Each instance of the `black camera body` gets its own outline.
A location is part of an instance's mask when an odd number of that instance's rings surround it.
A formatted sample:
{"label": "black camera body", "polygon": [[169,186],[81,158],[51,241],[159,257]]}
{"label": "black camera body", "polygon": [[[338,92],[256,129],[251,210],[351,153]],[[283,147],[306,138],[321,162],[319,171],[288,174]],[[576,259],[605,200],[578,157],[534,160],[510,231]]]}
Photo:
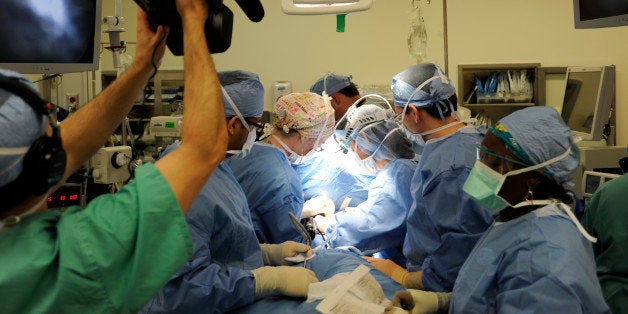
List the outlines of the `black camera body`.
{"label": "black camera body", "polygon": [[[167,25],[171,28],[166,43],[172,54],[179,56],[183,55],[183,36],[182,21],[176,7],[176,0],[133,0],[151,17],[154,28],[158,25]],[[231,43],[233,24],[233,13],[228,7],[224,5],[222,0],[206,0],[209,7],[209,14],[205,24],[205,31],[207,44],[211,53],[220,53],[225,51],[230,47]],[[259,0],[236,0],[236,2],[243,10],[251,21],[258,22],[263,18],[264,14],[263,8]]]}

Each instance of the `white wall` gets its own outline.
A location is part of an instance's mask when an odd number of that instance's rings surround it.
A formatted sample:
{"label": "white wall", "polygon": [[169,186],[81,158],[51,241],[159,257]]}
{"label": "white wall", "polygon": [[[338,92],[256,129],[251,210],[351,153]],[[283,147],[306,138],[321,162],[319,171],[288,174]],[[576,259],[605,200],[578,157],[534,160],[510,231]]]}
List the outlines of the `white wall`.
{"label": "white wall", "polygon": [[485,63],[540,62],[542,66],[585,66],[614,64],[616,68],[617,145],[628,145],[628,26],[596,29],[575,29],[573,19],[573,0],[512,0],[508,1],[496,0],[449,0],[447,4],[448,13],[449,61],[452,76],[457,83],[457,74],[455,70],[458,64]]}
{"label": "white wall", "polygon": [[[218,70],[243,69],[259,73],[266,90],[266,107],[272,107],[270,92],[273,81],[291,80],[295,91],[304,91],[319,77],[329,71],[344,74],[352,74],[358,84],[389,84],[391,76],[415,62],[407,52],[406,37],[408,33],[411,0],[377,0],[370,10],[347,15],[345,33],[335,33],[335,16],[289,16],[282,13],[279,0],[262,0],[266,13],[265,19],[258,23],[250,22],[233,0],[224,0],[235,14],[232,46],[227,52],[214,55]],[[617,145],[628,145],[628,43],[628,27],[576,30],[573,25],[573,0],[450,0],[446,2],[448,27],[448,74],[457,83],[457,64],[488,63],[538,62],[543,66],[616,65],[617,131]],[[443,0],[420,0],[428,30],[428,61],[444,66],[443,31]],[[123,0],[123,15],[127,18],[129,31],[121,36],[130,43],[129,52],[133,54],[135,35],[135,3]],[[180,69],[182,65],[181,57],[166,55],[162,69]],[[102,56],[103,69],[111,69],[111,56],[106,51]],[[113,1],[104,0],[103,14],[113,14]]]}
{"label": "white wall", "polygon": [[[249,21],[234,0],[223,1],[234,13],[232,45],[226,52],[213,55],[218,71],[240,69],[258,73],[266,90],[266,107],[271,108],[273,104],[271,94],[273,81],[290,80],[294,91],[306,91],[320,77],[329,72],[352,75],[355,82],[360,85],[389,85],[393,75],[416,62],[408,53],[406,39],[409,29],[409,13],[412,7],[409,0],[378,0],[370,10],[346,15],[346,29],[344,33],[336,32],[336,15],[308,16],[287,15],[282,12],[279,0],[262,0],[266,15],[261,22],[256,23]],[[422,5],[426,19],[429,42],[426,60],[442,65],[444,61],[444,55],[442,23],[442,8],[441,4],[427,5],[423,1]],[[123,1],[123,15],[127,18],[129,31],[121,36],[130,43],[128,52],[133,53],[135,37],[135,4],[131,1]],[[182,69],[182,57],[176,57],[168,52],[160,69]],[[110,69],[112,65],[110,54],[104,52],[102,60],[102,69]],[[103,8],[103,15],[113,14],[113,1],[105,1]]]}

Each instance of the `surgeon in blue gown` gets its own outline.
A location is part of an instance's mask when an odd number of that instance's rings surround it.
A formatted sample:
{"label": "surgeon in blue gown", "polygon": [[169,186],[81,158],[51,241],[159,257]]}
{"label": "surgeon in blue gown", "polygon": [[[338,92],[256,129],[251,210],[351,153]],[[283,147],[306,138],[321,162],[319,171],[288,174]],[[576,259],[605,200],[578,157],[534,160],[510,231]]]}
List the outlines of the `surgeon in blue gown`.
{"label": "surgeon in blue gown", "polygon": [[[330,137],[312,157],[300,164],[293,164],[294,169],[300,178],[304,195],[304,200],[308,200],[318,196],[324,196],[332,200],[336,208],[340,208],[345,200],[349,198],[348,206],[355,206],[366,200],[368,196],[368,186],[375,176],[364,173],[353,167],[347,167],[347,156],[334,138]],[[328,96],[333,109],[336,122],[340,121],[345,116],[352,105],[361,98],[356,84],[352,81],[350,76],[334,74],[326,74],[310,87],[310,91],[323,96]],[[353,108],[358,108],[367,103],[366,99],[362,99]],[[337,129],[343,129],[344,125],[337,125]]]}
{"label": "surgeon in blue gown", "polygon": [[245,147],[241,152],[229,158],[226,162],[233,170],[247,197],[252,213],[252,218],[257,237],[261,243],[280,243],[287,240],[299,241],[303,239],[294,226],[288,213],[292,213],[296,217],[300,217],[303,205],[303,193],[297,173],[292,169],[291,165],[300,164],[318,148],[322,142],[330,136],[334,124],[332,107],[322,97],[312,93],[293,93],[279,99],[273,110],[276,124],[267,126],[264,141],[256,142],[249,147]]}
{"label": "surgeon in blue gown", "polygon": [[277,148],[269,144],[261,142],[256,142],[251,145],[249,149],[228,158],[225,162],[232,170],[245,193],[251,209],[252,222],[255,228],[255,233],[260,243],[279,243],[289,240],[298,241],[304,240],[289,219],[288,212],[294,213],[297,218],[300,214],[303,204],[301,184],[283,153]]}
{"label": "surgeon in blue gown", "polygon": [[[296,255],[298,253],[313,254],[307,245],[290,241],[281,244],[267,245],[260,245],[255,235],[245,195],[230,168],[223,161],[215,170],[195,200],[186,217],[194,245],[194,256],[183,268],[179,270],[152,300],[141,311],[146,313],[165,312],[209,312],[220,313],[238,308],[252,303],[257,299],[273,295],[306,296],[308,283],[317,281],[313,272],[301,267],[292,267],[282,258]],[[249,133],[244,126],[246,120],[238,113],[235,117],[227,117],[227,125],[229,140],[227,148],[231,150],[241,149]],[[219,78],[224,87],[223,92],[228,94],[228,86],[234,84],[250,84],[255,86],[259,80],[256,74],[242,71],[219,72]],[[240,108],[246,112],[248,105],[235,105],[230,102],[224,102],[225,110],[227,116]],[[178,148],[178,141],[164,149],[163,156]]]}
{"label": "surgeon in blue gown", "polygon": [[404,255],[407,259],[407,272],[390,263],[382,263],[378,266],[391,275],[406,287],[436,291],[451,291],[460,268],[476,243],[491,223],[493,219],[489,212],[462,191],[462,187],[476,160],[476,147],[483,139],[486,128],[467,125],[456,118],[457,100],[453,83],[442,71],[439,67],[431,63],[422,63],[409,67],[392,78],[392,89],[396,110],[402,114],[402,128],[410,139],[424,147],[421,157],[410,186],[413,202],[407,220],[407,232],[403,249]]}
{"label": "surgeon in blue gown", "polygon": [[357,248],[367,255],[375,253],[381,253],[394,258],[399,262],[403,262],[401,250],[406,231],[406,219],[412,200],[409,188],[417,163],[411,160],[414,156],[411,143],[399,128],[398,122],[394,120],[385,120],[372,123],[360,129],[352,138],[350,145],[356,156],[354,161],[366,172],[377,175],[369,186],[369,199],[355,207],[349,207],[342,211],[316,216],[315,221],[322,230],[328,237],[327,241],[332,247],[347,246],[352,246]]}
{"label": "surgeon in blue gown", "polygon": [[[572,201],[563,187],[580,163],[579,150],[572,138],[570,130],[553,107],[537,106],[516,111],[502,119],[489,130],[479,149],[479,158],[462,189],[495,215],[495,222],[477,243],[462,267],[452,293],[443,294],[414,290],[398,292],[393,303],[408,309],[439,312],[449,309],[449,313],[610,313],[597,278],[591,241],[596,241],[584,229],[564,201]],[[391,313],[405,313],[399,309]]]}
{"label": "surgeon in blue gown", "polygon": [[[299,216],[303,205],[302,187],[285,156],[281,150],[271,145],[261,142],[256,142],[257,136],[263,129],[259,122],[263,113],[264,105],[264,87],[256,76],[227,84],[224,87],[230,98],[223,97],[223,103],[233,102],[239,110],[239,114],[244,121],[235,120],[233,128],[248,129],[248,135],[240,138],[241,149],[228,151],[228,158],[224,161],[231,169],[244,192],[251,212],[251,217],[256,236],[260,243],[273,243],[277,244],[289,240],[300,242],[303,238],[294,227],[286,214],[290,212]],[[230,106],[225,106],[226,117],[237,117],[238,113]],[[228,83],[228,79],[222,76],[223,81]]]}

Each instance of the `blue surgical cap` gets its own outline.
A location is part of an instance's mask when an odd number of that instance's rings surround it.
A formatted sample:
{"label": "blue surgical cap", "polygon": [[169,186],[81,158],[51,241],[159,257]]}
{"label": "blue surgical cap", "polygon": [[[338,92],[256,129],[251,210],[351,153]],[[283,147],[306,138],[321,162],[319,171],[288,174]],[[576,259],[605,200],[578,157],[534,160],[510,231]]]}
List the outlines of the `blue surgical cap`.
{"label": "blue surgical cap", "polygon": [[321,95],[323,91],[326,91],[327,95],[332,95],[330,94],[336,93],[342,89],[351,85],[355,85],[351,80],[351,76],[347,76],[332,74],[327,74],[310,87],[310,91]]}
{"label": "blue surgical cap", "polygon": [[554,181],[559,184],[569,182],[572,174],[578,166],[580,161],[580,152],[573,140],[570,128],[565,124],[560,115],[554,108],[545,106],[535,106],[515,111],[515,112],[503,118],[499,121],[507,130],[529,157],[529,161],[535,164],[539,164],[563,154],[571,146],[571,151],[568,156],[545,167],[547,171],[543,172]]}
{"label": "blue surgical cap", "polygon": [[[39,137],[44,134],[46,121],[18,96],[0,88],[0,147],[5,148],[18,148],[29,147]],[[25,153],[11,155],[0,155],[0,186],[4,186],[17,178],[22,171],[22,164]],[[0,69],[0,76],[17,78],[22,82],[36,91],[36,86],[20,74],[9,70]]]}
{"label": "blue surgical cap", "polygon": [[371,155],[377,160],[392,160],[401,158],[408,159],[414,158],[414,152],[410,140],[406,138],[397,121],[391,119],[375,122],[364,127],[359,131],[356,140],[356,144],[359,149],[366,154]]}
{"label": "blue surgical cap", "polygon": [[[245,71],[238,70],[236,71],[227,71],[219,72],[218,75],[220,82],[242,115],[247,118],[261,118],[264,108],[264,88],[257,74]],[[223,104],[226,117],[232,117],[238,115],[228,102],[223,95]]]}
{"label": "blue surgical cap", "polygon": [[[404,107],[410,98],[409,104],[418,107],[428,107],[436,105],[443,106],[446,108],[453,108],[453,105],[447,100],[456,93],[453,83],[436,64],[429,63],[421,63],[412,66],[394,76],[392,80],[391,88],[394,99],[394,105],[398,107]],[[416,89],[431,78],[431,81],[426,84],[417,92]]]}

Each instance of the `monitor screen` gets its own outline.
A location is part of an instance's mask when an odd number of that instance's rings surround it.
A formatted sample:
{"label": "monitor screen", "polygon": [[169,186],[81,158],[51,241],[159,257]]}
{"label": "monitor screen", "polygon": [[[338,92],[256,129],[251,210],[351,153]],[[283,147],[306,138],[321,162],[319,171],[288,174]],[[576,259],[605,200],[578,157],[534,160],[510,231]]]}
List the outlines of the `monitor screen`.
{"label": "monitor screen", "polygon": [[584,140],[598,140],[602,139],[604,126],[608,123],[610,111],[614,100],[614,66],[607,66],[605,67],[571,67],[567,69],[563,98],[561,116],[574,134]]}
{"label": "monitor screen", "polygon": [[101,0],[1,0],[0,5],[0,41],[4,47],[0,51],[0,67],[14,70],[23,73],[40,74],[78,72],[89,71],[98,69],[99,55],[101,14]]}
{"label": "monitor screen", "polygon": [[595,28],[628,25],[628,0],[574,0],[574,20],[576,28]]}

